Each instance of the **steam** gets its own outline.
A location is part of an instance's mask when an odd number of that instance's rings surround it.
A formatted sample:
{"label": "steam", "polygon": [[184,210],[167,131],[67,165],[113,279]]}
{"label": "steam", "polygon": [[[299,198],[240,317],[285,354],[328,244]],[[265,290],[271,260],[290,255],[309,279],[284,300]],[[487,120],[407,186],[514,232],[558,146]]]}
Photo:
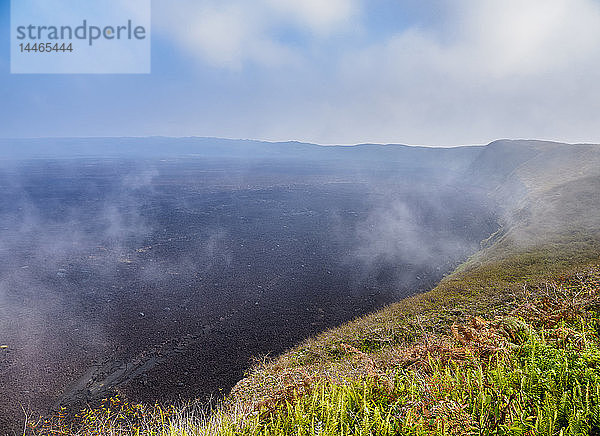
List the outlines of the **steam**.
{"label": "steam", "polygon": [[[113,183],[108,193],[102,187],[86,186],[81,196],[74,201],[68,196],[58,196],[60,189],[54,190],[52,178],[44,184],[34,179],[43,175],[29,172],[40,170],[40,166],[34,164],[25,167],[6,166],[0,170],[2,174],[0,188],[5,199],[0,214],[0,339],[9,349],[2,357],[5,370],[0,373],[0,384],[9,392],[24,392],[19,401],[41,411],[53,403],[52,394],[61,391],[65,381],[79,370],[71,360],[90,363],[109,350],[105,321],[88,308],[108,299],[107,294],[87,285],[90,277],[100,277],[105,284],[113,282],[133,246],[148,237],[154,231],[143,213],[138,193],[151,187],[156,173],[153,168],[132,171]],[[59,167],[61,180],[77,174],[77,169],[66,163]],[[0,401],[0,408],[15,407],[13,397]],[[88,201],[97,205],[91,210],[83,211],[79,203]],[[74,183],[72,188],[79,188],[78,183],[89,183],[84,178]],[[10,400],[14,404],[2,404]]]}
{"label": "steam", "polygon": [[380,261],[405,263],[418,265],[449,257],[454,258],[460,253],[468,252],[473,249],[473,244],[451,233],[437,232],[425,232],[423,226],[423,220],[410,205],[402,201],[396,201],[385,207],[380,207],[373,211],[364,223],[357,230],[357,236],[361,243],[357,251],[357,256],[366,261],[372,263]]}

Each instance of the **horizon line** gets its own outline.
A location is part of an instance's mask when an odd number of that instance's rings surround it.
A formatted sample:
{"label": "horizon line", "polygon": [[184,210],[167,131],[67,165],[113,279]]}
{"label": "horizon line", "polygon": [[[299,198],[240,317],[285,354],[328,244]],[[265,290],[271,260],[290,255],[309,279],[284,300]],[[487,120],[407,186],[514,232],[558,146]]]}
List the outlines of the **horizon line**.
{"label": "horizon line", "polygon": [[598,143],[590,142],[565,142],[556,140],[544,139],[518,138],[499,138],[486,143],[472,144],[446,145],[416,144],[410,144],[399,142],[368,142],[346,143],[325,143],[311,142],[291,139],[285,140],[276,140],[241,138],[233,138],[213,136],[197,136],[193,135],[179,136],[153,135],[138,136],[134,135],[120,136],[114,136],[101,135],[97,136],[46,136],[24,137],[0,137],[0,141],[8,141],[12,140],[19,141],[53,139],[65,139],[67,140],[80,139],[174,139],[178,140],[185,139],[210,140],[257,142],[271,144],[281,144],[292,143],[325,147],[347,147],[370,146],[397,146],[419,148],[449,148],[472,147],[484,147],[500,141],[522,142],[540,142],[571,145],[599,145]]}

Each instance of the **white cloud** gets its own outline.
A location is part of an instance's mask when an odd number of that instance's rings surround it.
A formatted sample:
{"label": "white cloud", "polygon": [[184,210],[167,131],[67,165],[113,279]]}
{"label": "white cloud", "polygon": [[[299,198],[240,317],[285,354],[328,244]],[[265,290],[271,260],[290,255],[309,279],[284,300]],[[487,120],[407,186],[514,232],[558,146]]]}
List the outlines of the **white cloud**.
{"label": "white cloud", "polygon": [[465,15],[464,29],[461,36],[460,45],[454,50],[457,55],[483,61],[488,67],[487,71],[495,76],[502,76],[508,74],[534,74],[544,72],[550,69],[567,67],[571,62],[583,62],[590,56],[597,57],[600,32],[600,4],[592,0],[478,0],[464,0],[460,9]]}
{"label": "white cloud", "polygon": [[[281,122],[266,129],[264,136],[273,138],[301,136],[305,131],[314,134],[309,139],[327,143],[372,141],[420,144],[448,144],[481,143],[501,137],[533,137],[577,141],[600,141],[600,126],[595,118],[600,108],[600,89],[596,75],[600,68],[600,3],[589,0],[463,0],[457,3],[442,34],[438,29],[412,28],[392,36],[384,41],[343,53],[334,66],[326,101],[317,100],[311,104],[310,117],[304,125]],[[292,117],[303,119],[297,111]]]}
{"label": "white cloud", "polygon": [[[416,144],[449,144],[481,143],[501,137],[531,137],[575,141],[600,141],[600,88],[597,77],[600,66],[600,3],[596,0],[459,0],[445,4],[444,15],[421,25],[386,33],[369,28],[365,11],[378,5],[358,0],[258,0],[251,2],[243,0],[180,0],[154,9],[155,22],[190,55],[214,66],[241,70],[235,92],[219,102],[224,111],[189,115],[195,129],[190,134],[273,139],[297,139],[324,143],[397,142]],[[276,37],[278,30],[290,28],[303,32],[310,40],[304,44],[288,44]],[[243,71],[248,64],[259,65],[258,74],[247,81]],[[187,128],[182,124],[166,134],[179,134]]]}
{"label": "white cloud", "polygon": [[270,66],[286,65],[298,60],[298,53],[278,40],[277,29],[292,27],[312,37],[324,37],[339,30],[357,16],[358,0],[258,0],[251,2],[244,0],[180,0],[176,2],[165,2],[157,3],[154,9],[158,31],[170,36],[190,54],[213,66],[239,69],[247,62]]}
{"label": "white cloud", "polygon": [[312,32],[318,35],[326,35],[338,31],[341,27],[350,23],[356,18],[360,10],[360,4],[354,0],[266,0],[264,3],[278,13],[280,18],[294,21],[300,26],[309,28]]}
{"label": "white cloud", "polygon": [[[244,49],[251,37],[254,41],[261,34],[256,30],[255,15],[247,15],[245,9],[241,3],[232,2],[220,5],[216,2],[204,1],[183,0],[173,4],[161,3],[157,28],[170,36],[192,57],[201,57],[207,62],[218,66],[239,67],[244,58]],[[153,14],[156,16],[156,6]]]}

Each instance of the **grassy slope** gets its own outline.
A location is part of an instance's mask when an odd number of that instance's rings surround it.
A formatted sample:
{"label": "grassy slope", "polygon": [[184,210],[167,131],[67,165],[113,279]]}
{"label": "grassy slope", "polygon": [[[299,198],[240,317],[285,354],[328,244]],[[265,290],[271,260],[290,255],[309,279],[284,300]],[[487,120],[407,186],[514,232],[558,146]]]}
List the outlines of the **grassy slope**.
{"label": "grassy slope", "polygon": [[[306,341],[277,358],[260,360],[230,394],[221,410],[209,424],[181,416],[171,421],[156,418],[162,414],[149,413],[150,418],[122,422],[143,422],[149,433],[194,434],[209,430],[218,434],[297,434],[334,434],[395,434],[400,431],[413,434],[461,433],[533,433],[556,434],[556,428],[575,430],[592,422],[592,414],[600,414],[599,378],[594,368],[599,365],[596,316],[599,271],[594,268],[600,261],[600,170],[598,147],[567,148],[535,143],[523,154],[525,161],[504,165],[492,194],[507,206],[502,229],[483,244],[483,248],[431,291],[407,299]],[[117,429],[112,418],[87,412],[109,426],[98,432],[97,424],[88,425],[85,433],[107,434]],[[481,158],[484,166],[495,165],[502,155],[502,143]],[[575,340],[549,341],[545,337],[556,334],[557,324]],[[540,379],[550,367],[556,376]],[[509,198],[508,192],[521,192],[520,198]],[[522,375],[519,381],[510,377],[514,372]]]}
{"label": "grassy slope", "polygon": [[491,320],[477,317],[464,324],[454,324],[447,335],[431,333],[411,346],[389,344],[379,349],[363,352],[347,345],[339,359],[353,359],[354,374],[346,374],[344,381],[319,376],[312,386],[304,387],[304,395],[296,398],[288,394],[286,400],[271,404],[240,431],[247,434],[314,434],[317,428],[324,434],[526,434],[581,434],[596,434],[600,429],[600,352],[598,308],[600,279],[597,269],[589,269],[587,274],[576,276],[544,289],[528,287],[524,295],[528,299],[508,313]]}

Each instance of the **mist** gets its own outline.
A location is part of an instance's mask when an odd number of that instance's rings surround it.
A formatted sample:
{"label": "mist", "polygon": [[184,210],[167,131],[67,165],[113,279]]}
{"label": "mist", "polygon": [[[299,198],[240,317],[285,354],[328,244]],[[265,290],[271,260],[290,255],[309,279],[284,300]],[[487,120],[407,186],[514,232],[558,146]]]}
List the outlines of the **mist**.
{"label": "mist", "polygon": [[[0,256],[0,342],[9,346],[0,356],[0,383],[5,393],[0,408],[5,428],[20,417],[20,404],[36,413],[46,413],[62,405],[75,408],[118,390],[134,401],[174,403],[224,393],[238,381],[256,356],[278,354],[303,339],[415,293],[430,289],[446,274],[479,248],[479,242],[497,229],[496,213],[483,191],[465,183],[462,174],[480,150],[440,150],[366,146],[350,149],[297,145],[282,153],[278,145],[255,143],[251,154],[241,144],[241,153],[215,148],[204,157],[202,146],[147,159],[131,154],[98,157],[99,151],[77,158],[20,156],[2,161],[0,176],[1,203]],[[443,167],[433,156],[441,153],[446,156]]]}

